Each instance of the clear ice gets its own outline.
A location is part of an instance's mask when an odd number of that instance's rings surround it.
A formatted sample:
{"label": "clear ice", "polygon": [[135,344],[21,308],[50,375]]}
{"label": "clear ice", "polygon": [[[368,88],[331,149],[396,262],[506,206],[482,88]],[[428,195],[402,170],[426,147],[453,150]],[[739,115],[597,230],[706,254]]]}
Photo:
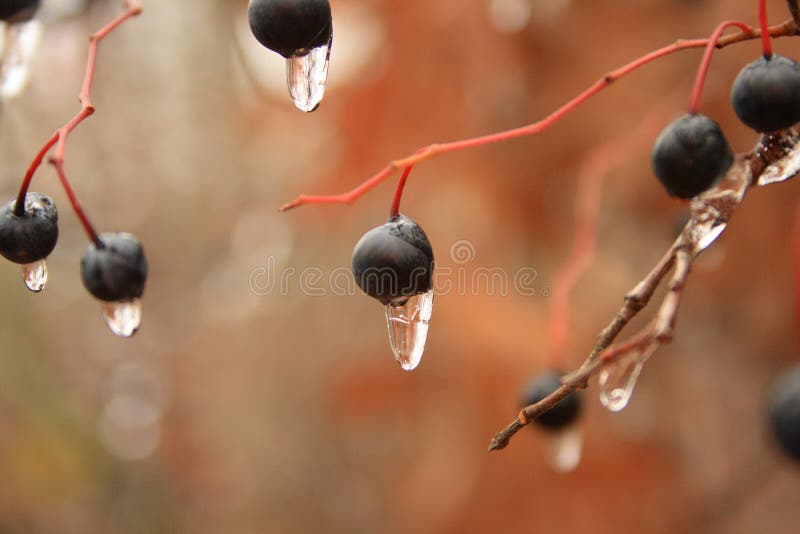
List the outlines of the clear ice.
{"label": "clear ice", "polygon": [[658,343],[652,341],[644,351],[635,351],[622,357],[616,362],[605,367],[599,375],[599,397],[602,405],[610,411],[615,412],[621,411],[628,405],[638,379],[646,361],[658,347]]}
{"label": "clear ice", "polygon": [[547,446],[547,462],[554,470],[560,473],[564,473],[572,471],[579,465],[582,455],[583,441],[583,435],[579,425],[571,425],[566,428],[558,430],[549,436],[549,442]]}
{"label": "clear ice", "polygon": [[29,290],[33,292],[41,292],[45,287],[48,277],[48,272],[46,263],[44,259],[34,262],[22,265],[22,272],[24,283]]}
{"label": "clear ice", "polygon": [[734,177],[727,178],[720,184],[708,191],[695,197],[691,202],[692,219],[689,224],[689,239],[693,246],[693,254],[698,254],[712,244],[724,231],[733,212],[743,200],[749,177],[747,173],[728,173]]}
{"label": "clear ice", "polygon": [[296,107],[302,111],[307,112],[314,111],[319,105],[323,98],[326,84],[332,40],[332,36],[327,45],[314,48],[305,53],[295,55],[286,59],[286,75],[290,95]]}
{"label": "clear ice", "polygon": [[136,299],[129,301],[107,302],[101,302],[103,317],[107,325],[112,332],[118,336],[123,337],[129,337],[135,334],[139,327],[141,320],[142,308],[140,299]]}
{"label": "clear ice", "polygon": [[2,55],[0,57],[0,98],[7,99],[18,96],[24,88],[27,81],[31,63],[41,36],[41,23],[36,20],[26,22],[11,24],[6,27],[5,31]]}
{"label": "clear ice", "polygon": [[386,305],[385,310],[390,344],[396,360],[404,370],[410,371],[416,368],[420,363],[425,347],[432,310],[434,294],[432,290],[428,292],[412,296],[401,305],[396,306],[391,304]]}

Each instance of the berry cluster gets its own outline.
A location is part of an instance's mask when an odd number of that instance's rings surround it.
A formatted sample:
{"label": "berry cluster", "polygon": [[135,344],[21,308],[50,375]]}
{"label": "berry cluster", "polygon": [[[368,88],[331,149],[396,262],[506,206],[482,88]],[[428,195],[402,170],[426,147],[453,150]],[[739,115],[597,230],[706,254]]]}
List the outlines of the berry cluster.
{"label": "berry cluster", "polygon": [[[0,208],[0,255],[13,262],[22,265],[23,278],[27,287],[35,293],[43,290],[47,281],[46,259],[56,246],[59,234],[57,209],[51,198],[41,193],[29,191],[33,176],[50,149],[56,147],[49,160],[53,165],[71,205],[91,242],[81,262],[82,281],[87,290],[102,303],[102,312],[108,326],[115,334],[128,337],[137,331],[141,317],[140,299],[143,293],[147,272],[147,263],[141,245],[131,234],[97,234],[79,203],[67,177],[64,166],[64,154],[68,135],[75,127],[94,112],[90,93],[97,47],[100,41],[127,19],[141,13],[141,8],[136,2],[127,1],[125,11],[92,36],[88,63],[80,97],[82,110],[47,141],[32,162],[22,182],[18,195]],[[39,1],[17,0],[3,0],[0,4],[0,19],[13,24],[26,21],[32,17],[39,6]]]}

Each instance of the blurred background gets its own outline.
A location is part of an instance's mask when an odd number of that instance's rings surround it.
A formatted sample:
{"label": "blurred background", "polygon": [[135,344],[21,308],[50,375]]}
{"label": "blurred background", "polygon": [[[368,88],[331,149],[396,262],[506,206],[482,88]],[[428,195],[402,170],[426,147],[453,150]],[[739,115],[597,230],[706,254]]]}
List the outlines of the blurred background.
{"label": "blurred background", "polygon": [[[614,415],[600,407],[594,380],[586,394],[584,457],[574,473],[556,475],[545,462],[546,435],[526,427],[503,452],[485,452],[491,437],[516,416],[522,384],[548,367],[547,308],[553,274],[570,251],[575,185],[584,160],[593,148],[635,131],[652,112],[664,113],[658,127],[643,134],[605,181],[597,258],[574,292],[567,365],[579,365],[629,289],[657,262],[687,217],[687,205],[667,198],[649,169],[649,148],[661,125],[684,111],[701,50],[682,52],[632,74],[542,135],[436,158],[414,169],[402,210],[423,225],[434,246],[440,274],[427,350],[418,370],[406,374],[392,361],[381,305],[355,291],[348,269],[353,245],[363,233],[385,221],[395,186],[392,179],[352,206],[309,206],[281,215],[276,208],[299,194],[343,192],[422,145],[497,131],[536,121],[618,65],[681,37],[706,37],[721,19],[757,21],[755,0],[436,0],[332,0],[335,35],[326,98],[312,115],[295,111],[286,92],[282,59],[258,45],[248,31],[245,0],[143,1],[146,10],[101,45],[93,95],[98,112],[70,136],[65,169],[98,231],[132,231],[145,245],[150,266],[142,327],[132,340],[113,337],[80,281],[79,262],[87,243],[50,166],[42,166],[32,188],[52,195],[61,210],[60,243],[49,259],[50,281],[44,293],[27,292],[16,265],[0,262],[0,533],[263,533],[796,532],[800,469],[777,450],[766,430],[765,406],[771,380],[798,359],[796,315],[793,304],[791,237],[800,195],[792,182],[752,191],[721,239],[695,262],[674,339],[648,362],[628,409]],[[0,104],[0,190],[13,198],[26,168],[44,141],[76,111],[89,35],[119,13],[121,1],[44,0],[41,41],[24,94]],[[751,150],[758,138],[735,120],[727,98],[738,69],[760,54],[754,40],[716,53],[701,108],[721,123],[735,151]],[[533,273],[526,292],[459,285],[481,268]],[[780,39],[776,52],[800,58],[800,39]],[[783,1],[769,1],[772,23],[789,17]]]}

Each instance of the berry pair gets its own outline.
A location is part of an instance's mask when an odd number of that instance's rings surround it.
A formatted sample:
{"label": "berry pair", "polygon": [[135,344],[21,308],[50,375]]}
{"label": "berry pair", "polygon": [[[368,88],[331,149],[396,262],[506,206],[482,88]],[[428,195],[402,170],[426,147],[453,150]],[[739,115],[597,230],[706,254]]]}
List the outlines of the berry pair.
{"label": "berry pair", "polygon": [[[679,118],[664,129],[655,142],[652,154],[652,164],[656,175],[670,195],[686,199],[691,198],[713,187],[727,172],[733,161],[733,153],[718,124],[707,116],[697,113],[689,113]],[[794,60],[774,54],[760,58],[746,66],[738,75],[732,87],[731,100],[734,111],[743,123],[760,133],[768,133],[788,128],[800,121],[800,67]]]}
{"label": "berry pair", "polygon": [[[112,305],[104,311],[107,321],[114,332],[126,336],[132,335],[138,327],[139,317],[120,317],[119,312],[131,309],[131,305],[142,296],[147,275],[147,263],[142,247],[135,237],[126,233],[105,233],[99,235],[86,251],[81,262],[81,275],[84,286],[95,298]],[[37,292],[43,290],[47,279],[45,259],[55,248],[58,237],[58,218],[56,206],[50,197],[40,193],[26,193],[23,210],[16,210],[17,200],[11,200],[0,209],[0,255],[11,261],[22,265],[25,282],[29,289]]]}
{"label": "berry pair", "polygon": [[40,0],[2,0],[0,3],[0,19],[13,24],[23,22],[30,20],[38,9],[40,4]]}

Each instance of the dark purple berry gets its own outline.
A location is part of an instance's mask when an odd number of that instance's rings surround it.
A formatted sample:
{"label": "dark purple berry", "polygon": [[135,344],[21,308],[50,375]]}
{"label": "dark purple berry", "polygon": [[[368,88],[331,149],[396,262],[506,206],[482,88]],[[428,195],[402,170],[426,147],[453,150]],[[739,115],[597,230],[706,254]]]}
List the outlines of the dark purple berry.
{"label": "dark purple berry", "polygon": [[705,115],[689,113],[680,117],[667,126],[656,139],[652,154],[652,164],[656,175],[670,195],[686,199],[691,198],[713,187],[725,174],[733,162],[733,153],[718,124]]}
{"label": "dark purple berry", "polygon": [[58,237],[58,218],[56,206],[50,197],[40,193],[31,192],[26,195],[23,215],[15,215],[16,199],[10,201],[4,205],[0,211],[0,254],[7,259],[18,264],[28,264],[46,258],[55,247]]}
{"label": "dark purple berry", "polygon": [[147,262],[142,248],[139,242],[133,235],[125,233],[103,233],[98,236],[102,246],[92,243],[85,253],[81,261],[81,273],[83,284],[90,293],[100,300],[113,302],[120,301],[127,301],[142,297],[148,270]]}
{"label": "dark purple berry", "polygon": [[307,54],[311,49],[328,44],[332,35],[332,20],[330,6],[328,0],[250,0],[248,11],[248,19],[251,30],[258,41],[266,47],[287,58]]}
{"label": "dark purple berry", "polygon": [[40,0],[0,0],[0,20],[6,21],[12,23],[17,23],[26,21],[31,19],[39,8]]}
{"label": "dark purple berry", "polygon": [[800,364],[784,372],[775,383],[769,408],[769,422],[773,433],[783,450],[796,460],[800,461]]}
{"label": "dark purple berry", "polygon": [[432,276],[434,265],[433,251],[427,236],[420,226],[408,217],[400,214],[389,219],[387,223],[371,230],[364,235],[355,246],[352,259],[352,270],[356,282],[365,293],[385,304],[400,305],[411,296],[429,291],[432,286]]}
{"label": "dark purple berry", "polygon": [[[577,420],[582,410],[582,397],[579,391],[574,391],[546,412],[532,422],[547,430],[557,430],[565,428]],[[560,380],[561,374],[554,371],[549,371],[532,379],[524,390],[522,400],[523,407],[537,403],[557,390],[561,385]]]}
{"label": "dark purple berry", "polygon": [[761,57],[743,68],[733,84],[731,95],[732,105],[736,114],[744,124],[759,132],[771,132],[787,128],[800,121],[800,64],[789,58],[774,54],[768,59]]}

